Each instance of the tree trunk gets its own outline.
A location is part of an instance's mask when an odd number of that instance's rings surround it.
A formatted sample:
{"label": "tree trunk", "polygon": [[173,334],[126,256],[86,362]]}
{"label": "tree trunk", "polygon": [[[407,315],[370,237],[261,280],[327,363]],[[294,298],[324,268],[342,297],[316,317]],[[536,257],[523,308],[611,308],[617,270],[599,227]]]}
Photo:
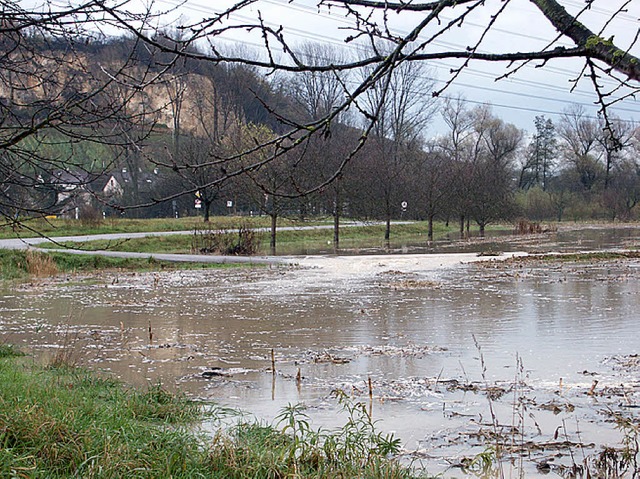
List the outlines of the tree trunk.
{"label": "tree trunk", "polygon": [[276,241],[277,219],[277,214],[271,214],[271,219],[270,242],[270,246],[271,254],[275,256],[276,250]]}
{"label": "tree trunk", "polygon": [[479,223],[479,233],[480,237],[484,237],[485,235],[485,223]]}
{"label": "tree trunk", "polygon": [[433,227],[434,219],[433,215],[430,215],[428,219],[428,239],[429,241],[433,241]]}
{"label": "tree trunk", "polygon": [[608,151],[606,154],[606,166],[605,170],[604,191],[608,190],[610,181],[610,175],[612,167],[612,162],[611,155]]}
{"label": "tree trunk", "polygon": [[212,201],[207,201],[203,200],[202,202],[203,208],[203,221],[207,223],[210,221],[210,207],[212,203]]}
{"label": "tree trunk", "polygon": [[341,203],[341,197],[340,193],[339,178],[336,187],[335,201],[334,210],[334,233],[333,238],[334,248],[338,248],[339,244],[339,231],[341,212],[342,208]]}
{"label": "tree trunk", "polygon": [[465,217],[464,215],[460,215],[460,221],[459,226],[460,238],[463,239],[465,235],[464,234]]}
{"label": "tree trunk", "polygon": [[390,215],[387,215],[386,221],[385,236],[384,238],[386,242],[389,242],[390,238],[391,223],[391,219]]}

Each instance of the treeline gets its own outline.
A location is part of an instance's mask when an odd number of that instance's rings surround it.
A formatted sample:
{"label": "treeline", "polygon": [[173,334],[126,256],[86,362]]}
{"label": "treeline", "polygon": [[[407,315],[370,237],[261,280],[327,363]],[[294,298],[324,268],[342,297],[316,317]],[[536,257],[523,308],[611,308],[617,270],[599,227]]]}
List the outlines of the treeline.
{"label": "treeline", "polygon": [[[295,75],[267,75],[251,66],[198,61],[199,48],[176,41],[174,35],[157,34],[155,45],[143,44],[133,38],[88,38],[73,43],[74,69],[69,62],[70,43],[65,39],[24,34],[14,45],[30,45],[9,65],[26,79],[36,70],[27,62],[57,57],[59,61],[55,76],[39,77],[39,85],[19,90],[6,78],[2,90],[3,111],[10,111],[0,133],[8,147],[2,149],[3,167],[12,181],[4,180],[2,212],[8,218],[28,213],[163,216],[224,213],[270,215],[275,225],[278,216],[333,216],[337,243],[342,216],[387,221],[387,239],[394,219],[428,220],[430,237],[435,219],[459,223],[461,234],[476,223],[482,232],[489,223],[525,218],[536,221],[574,219],[631,220],[637,217],[636,205],[640,197],[640,174],[637,158],[640,148],[640,132],[633,123],[615,118],[593,119],[577,106],[569,106],[557,124],[540,115],[529,133],[501,120],[488,105],[470,107],[464,98],[433,99],[431,74],[424,64],[408,63],[390,72],[388,81],[380,82],[347,110],[338,109],[351,86],[366,80],[366,68],[356,76],[329,70],[308,71]],[[61,128],[45,129],[13,142],[12,129],[44,116],[43,100],[50,101],[47,115],[57,112],[51,97],[43,94],[56,85],[58,104],[93,95],[95,110],[63,110],[76,115]],[[299,54],[307,61],[340,62],[342,53],[325,45],[302,45]],[[440,114],[447,128],[436,136],[429,136],[429,124]],[[132,80],[113,82],[101,74],[116,70]],[[102,96],[90,89],[99,84]],[[140,79],[150,82],[143,91]]]}
{"label": "treeline", "polygon": [[[387,222],[387,239],[391,233],[391,219],[416,219],[429,221],[429,237],[436,219],[459,223],[461,234],[475,223],[482,233],[489,223],[525,218],[535,221],[590,220],[635,220],[637,203],[640,198],[640,172],[637,161],[640,144],[640,133],[634,123],[613,117],[597,119],[588,116],[581,107],[569,104],[557,124],[540,115],[529,133],[501,120],[488,105],[470,107],[463,97],[437,101],[427,94],[433,87],[428,68],[414,63],[396,69],[384,87],[371,89],[355,111],[340,111],[330,123],[315,123],[338,107],[348,82],[361,80],[332,72],[307,72],[271,81],[272,98],[279,98],[280,104],[263,103],[272,112],[288,112],[279,116],[318,133],[314,135],[281,136],[288,123],[283,119],[277,132],[269,125],[232,113],[241,96],[217,95],[211,109],[190,114],[201,124],[200,133],[184,135],[170,166],[182,182],[173,182],[175,198],[186,189],[191,192],[179,200],[182,211],[193,213],[196,199],[206,219],[211,211],[221,215],[227,212],[270,215],[274,224],[278,216],[326,215],[335,218],[337,242],[339,220],[345,216]],[[308,43],[299,50],[309,63],[316,59],[341,61],[339,52],[326,46]],[[447,125],[444,132],[429,138],[429,124],[439,114]],[[364,131],[362,117],[377,116],[374,128]]]}

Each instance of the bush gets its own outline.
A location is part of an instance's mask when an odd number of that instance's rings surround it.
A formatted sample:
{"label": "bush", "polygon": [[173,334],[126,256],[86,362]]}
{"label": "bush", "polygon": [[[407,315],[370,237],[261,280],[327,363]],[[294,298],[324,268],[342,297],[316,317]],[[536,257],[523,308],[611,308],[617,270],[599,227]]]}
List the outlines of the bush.
{"label": "bush", "polygon": [[94,207],[89,205],[85,205],[80,208],[79,213],[79,219],[83,227],[94,228],[98,226],[102,223],[103,219],[101,211]]}
{"label": "bush", "polygon": [[248,256],[256,253],[260,245],[261,239],[260,233],[245,222],[234,228],[227,227],[212,229],[202,229],[196,228],[193,233],[191,251],[204,254],[235,255],[244,255]]}
{"label": "bush", "polygon": [[45,254],[29,250],[26,254],[26,269],[29,274],[36,277],[48,277],[57,275],[59,271],[56,262],[49,254]]}

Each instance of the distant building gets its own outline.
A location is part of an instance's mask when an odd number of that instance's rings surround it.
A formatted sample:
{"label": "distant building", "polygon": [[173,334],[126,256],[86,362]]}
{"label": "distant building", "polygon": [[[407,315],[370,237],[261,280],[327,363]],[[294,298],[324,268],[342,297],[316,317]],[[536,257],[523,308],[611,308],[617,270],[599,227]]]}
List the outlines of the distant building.
{"label": "distant building", "polygon": [[56,200],[52,213],[65,218],[78,218],[80,209],[84,208],[92,204],[92,193],[89,188],[89,186],[93,178],[89,173],[81,171],[54,170],[49,181],[50,186],[56,193]]}

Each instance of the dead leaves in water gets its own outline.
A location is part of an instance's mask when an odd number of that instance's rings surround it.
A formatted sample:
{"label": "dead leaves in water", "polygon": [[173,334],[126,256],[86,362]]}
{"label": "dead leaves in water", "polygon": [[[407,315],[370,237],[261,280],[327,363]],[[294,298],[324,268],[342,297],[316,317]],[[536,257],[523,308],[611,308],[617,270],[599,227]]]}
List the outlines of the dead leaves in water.
{"label": "dead leaves in water", "polygon": [[308,351],[301,356],[294,359],[296,364],[312,363],[319,364],[348,364],[359,357],[364,356],[408,357],[421,358],[431,353],[446,351],[446,348],[431,346],[410,345],[399,347],[388,345],[373,346],[371,345],[364,345],[359,347],[343,349],[339,351],[323,350],[325,351]]}
{"label": "dead leaves in water", "polygon": [[313,363],[324,363],[341,364],[345,364],[349,363],[353,360],[349,358],[336,356],[327,352],[322,352],[324,353],[319,354],[313,358]]}
{"label": "dead leaves in water", "polygon": [[379,287],[397,290],[418,289],[439,289],[441,285],[437,282],[429,280],[421,279],[416,275],[396,270],[388,270],[377,274],[381,281],[377,282]]}
{"label": "dead leaves in water", "polygon": [[613,356],[605,359],[605,363],[611,363],[614,369],[623,370],[621,371],[631,372],[640,370],[640,355],[636,354],[627,355]]}

